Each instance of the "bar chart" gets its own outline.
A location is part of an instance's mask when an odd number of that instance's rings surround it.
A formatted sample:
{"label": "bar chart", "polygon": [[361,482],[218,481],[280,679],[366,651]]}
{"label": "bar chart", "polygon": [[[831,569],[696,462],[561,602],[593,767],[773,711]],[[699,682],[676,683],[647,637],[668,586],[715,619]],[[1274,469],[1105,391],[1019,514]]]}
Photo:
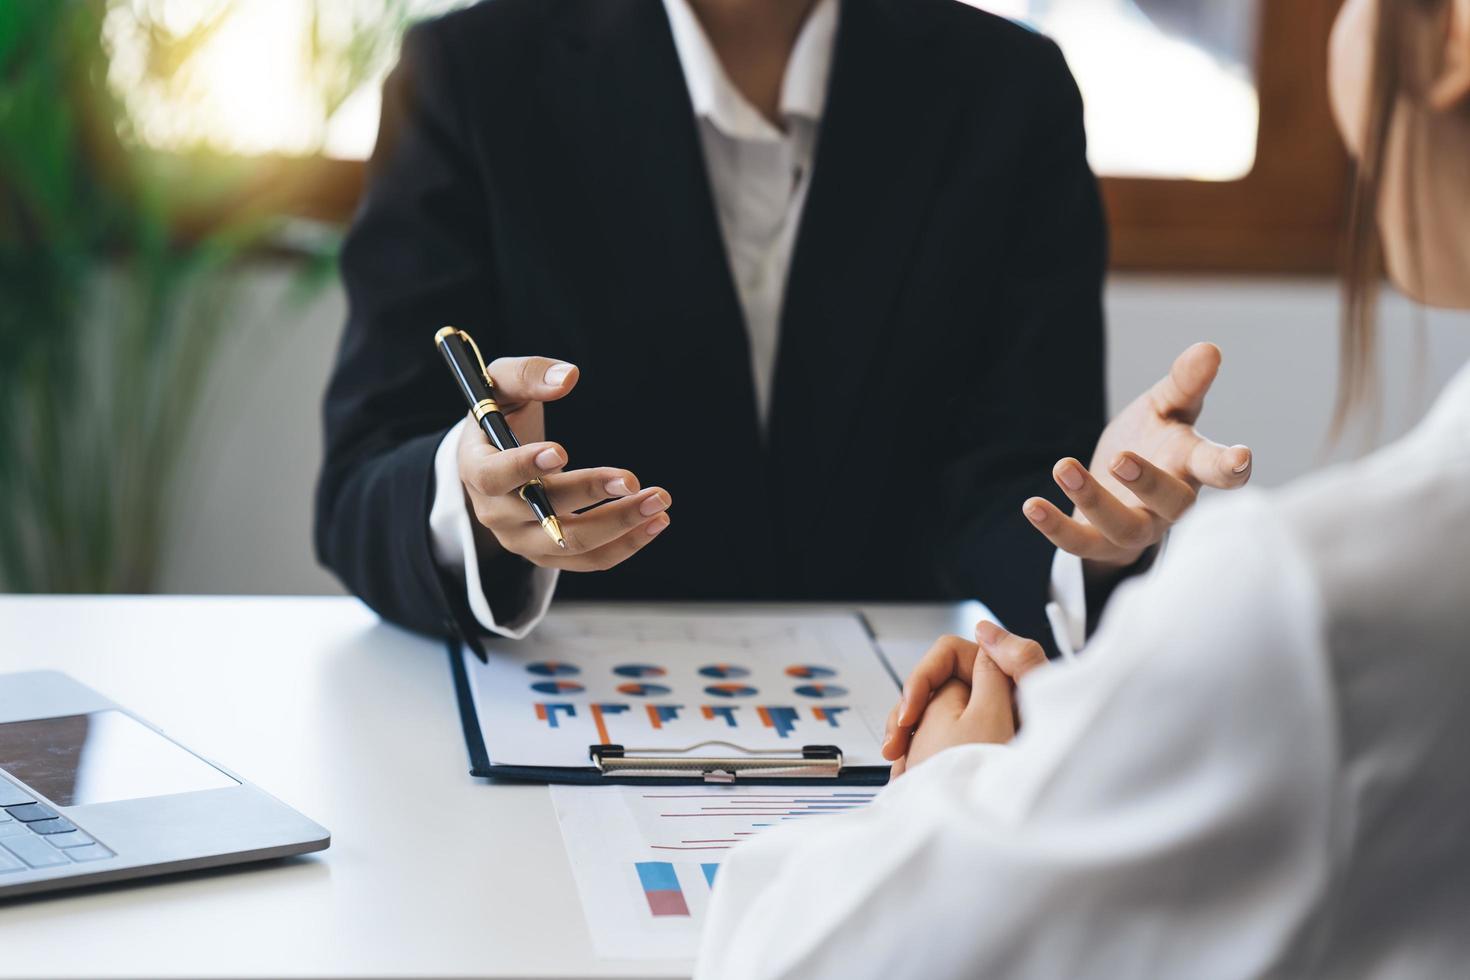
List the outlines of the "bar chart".
{"label": "bar chart", "polygon": [[798,752],[807,745],[836,745],[847,767],[884,766],[880,750],[883,720],[900,692],[856,618],[839,615],[803,615],[736,618],[717,614],[646,616],[559,616],[514,645],[492,640],[493,654],[482,662],[467,653],[462,660],[471,682],[478,723],[492,764],[565,768],[586,768],[591,745],[620,745],[631,755],[695,752],[708,743],[724,743],[738,754]]}
{"label": "bar chart", "polygon": [[854,787],[606,787],[595,788],[554,786],[552,796],[592,938],[601,955],[686,958],[695,953],[703,920],[715,895],[724,860],[739,844],[788,823],[817,820],[859,810],[873,800],[877,791]]}
{"label": "bar chart", "polygon": [[635,866],[651,915],[656,917],[669,916],[690,916],[689,908],[672,862],[636,862]]}

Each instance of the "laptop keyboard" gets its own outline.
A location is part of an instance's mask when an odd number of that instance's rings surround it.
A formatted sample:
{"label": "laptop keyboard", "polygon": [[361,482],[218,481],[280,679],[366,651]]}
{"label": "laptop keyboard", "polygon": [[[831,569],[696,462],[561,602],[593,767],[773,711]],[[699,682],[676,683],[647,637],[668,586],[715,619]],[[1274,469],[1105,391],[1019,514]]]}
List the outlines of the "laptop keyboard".
{"label": "laptop keyboard", "polygon": [[113,852],[32,794],[0,777],[0,885],[8,873],[101,860],[114,856]]}

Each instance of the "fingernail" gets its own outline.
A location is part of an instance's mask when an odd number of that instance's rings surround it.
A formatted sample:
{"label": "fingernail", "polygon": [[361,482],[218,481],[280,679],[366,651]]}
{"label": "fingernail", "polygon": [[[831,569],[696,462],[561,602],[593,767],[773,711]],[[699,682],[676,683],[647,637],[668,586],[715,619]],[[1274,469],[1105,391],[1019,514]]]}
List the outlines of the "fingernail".
{"label": "fingernail", "polygon": [[1068,464],[1062,468],[1059,478],[1063,485],[1069,490],[1078,491],[1082,489],[1085,481],[1083,472],[1077,464]]}
{"label": "fingernail", "polygon": [[1236,450],[1241,450],[1246,452],[1246,456],[1243,462],[1234,468],[1233,472],[1237,474],[1245,472],[1251,466],[1251,457],[1248,448],[1242,445],[1231,447]]}
{"label": "fingernail", "polygon": [[909,697],[906,695],[901,698],[899,706],[897,717],[900,721],[908,716],[907,715],[909,705]]}
{"label": "fingernail", "polygon": [[668,507],[668,501],[662,493],[654,493],[642,502],[639,506],[640,512],[643,516],[652,516],[659,513]]}
{"label": "fingernail", "polygon": [[534,461],[537,467],[544,471],[550,471],[564,464],[565,460],[560,450],[553,447],[548,447],[535,456]]}
{"label": "fingernail", "polygon": [[557,363],[548,368],[544,376],[544,383],[551,386],[556,387],[560,386],[566,379],[573,369],[573,365],[566,363]]}
{"label": "fingernail", "polygon": [[1040,524],[1044,522],[1046,515],[1044,508],[1034,502],[1025,506],[1023,510],[1026,516],[1036,524]]}
{"label": "fingernail", "polygon": [[1122,456],[1114,465],[1113,472],[1118,478],[1126,482],[1131,482],[1139,478],[1141,474],[1141,467],[1132,457]]}
{"label": "fingernail", "polygon": [[1004,637],[1005,631],[996,624],[989,621],[980,621],[975,628],[975,635],[978,642],[987,646],[997,643]]}
{"label": "fingernail", "polygon": [[609,481],[605,486],[605,491],[611,496],[624,496],[628,495],[632,492],[624,478],[619,477]]}
{"label": "fingernail", "polygon": [[668,517],[662,517],[652,521],[647,526],[647,532],[649,536],[655,536],[662,532],[671,523]]}

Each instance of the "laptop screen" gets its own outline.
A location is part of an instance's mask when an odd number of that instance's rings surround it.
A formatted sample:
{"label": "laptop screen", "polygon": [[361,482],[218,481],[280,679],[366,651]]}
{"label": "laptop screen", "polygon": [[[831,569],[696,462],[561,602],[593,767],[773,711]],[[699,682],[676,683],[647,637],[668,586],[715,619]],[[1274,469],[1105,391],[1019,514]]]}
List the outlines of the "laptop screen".
{"label": "laptop screen", "polygon": [[0,724],[0,766],[59,806],[76,806],[237,786],[238,782],[118,709],[85,714]]}

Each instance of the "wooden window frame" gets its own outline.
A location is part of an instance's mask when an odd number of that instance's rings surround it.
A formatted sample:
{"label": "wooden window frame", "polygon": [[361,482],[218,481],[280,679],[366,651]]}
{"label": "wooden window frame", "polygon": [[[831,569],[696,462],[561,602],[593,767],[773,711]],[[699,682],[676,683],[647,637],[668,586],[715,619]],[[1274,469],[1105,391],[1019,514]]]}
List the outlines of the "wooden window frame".
{"label": "wooden window frame", "polygon": [[1104,178],[1101,183],[1111,225],[1113,269],[1122,271],[1264,273],[1324,273],[1337,267],[1349,182],[1350,166],[1332,118],[1326,81],[1328,38],[1341,0],[1261,0],[1257,69],[1260,114],[1257,157],[1250,173],[1242,179],[1219,183],[1179,180]]}
{"label": "wooden window frame", "polygon": [[[1257,157],[1248,176],[1227,182],[1109,177],[1100,180],[1111,227],[1111,268],[1115,271],[1180,273],[1315,274],[1332,271],[1337,265],[1350,168],[1331,115],[1326,83],[1328,37],[1341,0],[1262,0],[1256,68],[1260,107]],[[349,221],[365,183],[363,162],[324,159],[268,161],[261,173],[260,188],[282,181],[290,188],[290,211],[305,217],[336,223]]]}

